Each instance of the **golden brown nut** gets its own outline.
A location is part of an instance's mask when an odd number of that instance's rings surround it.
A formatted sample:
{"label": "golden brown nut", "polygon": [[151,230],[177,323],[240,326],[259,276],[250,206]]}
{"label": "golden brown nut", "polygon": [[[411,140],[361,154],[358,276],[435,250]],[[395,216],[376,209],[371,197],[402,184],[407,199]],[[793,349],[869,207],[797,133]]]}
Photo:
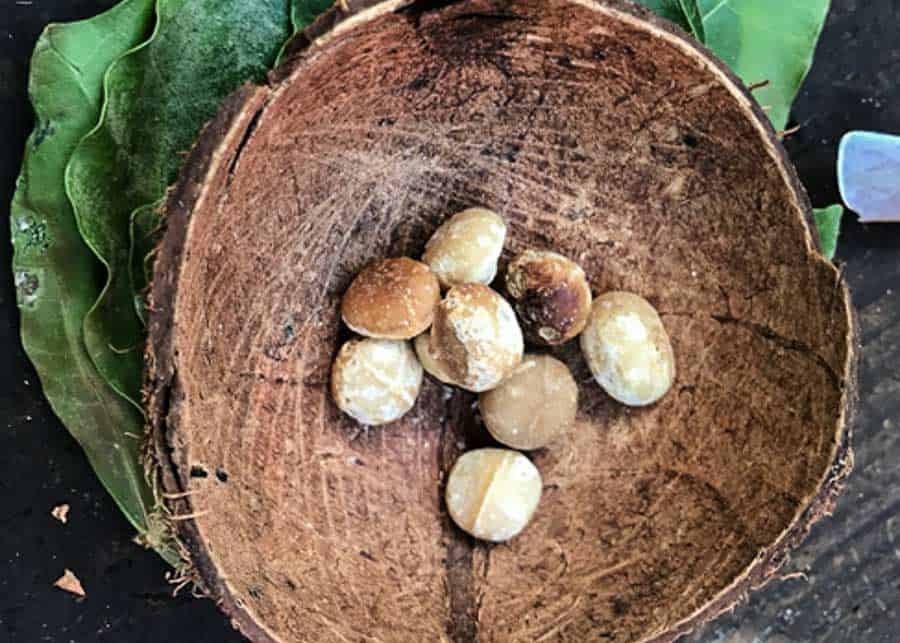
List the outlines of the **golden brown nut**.
{"label": "golden brown nut", "polygon": [[542,481],[539,471],[529,459],[517,452],[504,449],[478,449],[466,453],[457,460],[449,474],[445,495],[448,510],[455,523],[466,532],[477,538],[495,542],[506,541],[521,532],[531,519],[539,503],[542,491]]}
{"label": "golden brown nut", "polygon": [[425,264],[405,257],[381,260],[368,266],[354,279],[342,300],[342,315],[345,322],[353,331],[368,337],[395,339],[409,339],[425,331],[431,324],[435,307],[440,299],[439,285],[436,277]]}
{"label": "golden brown nut", "polygon": [[458,386],[474,392],[482,392],[495,387],[514,370],[521,361],[524,349],[523,337],[514,313],[507,301],[489,287],[479,284],[469,284],[452,288],[437,308],[431,332],[431,352],[449,376]]}
{"label": "golden brown nut", "polygon": [[414,343],[414,347],[419,361],[426,373],[437,379],[445,384],[454,385],[455,384],[445,368],[435,357],[430,347],[430,333],[423,333],[415,338]]}
{"label": "golden brown nut", "polygon": [[409,343],[405,341],[374,339],[353,339],[343,345],[332,367],[332,394],[338,408],[364,425],[379,425],[394,421],[402,416],[412,408],[420,390],[423,377],[423,371]]}
{"label": "golden brown nut", "polygon": [[447,288],[468,283],[490,284],[496,275],[498,260],[501,254],[506,234],[506,226],[502,218],[492,211],[481,208],[471,208],[455,215],[440,226],[428,242],[422,259],[438,277],[442,286]]}
{"label": "golden brown nut", "polygon": [[509,265],[506,282],[507,290],[512,298],[526,337],[537,344],[558,345],[575,337],[583,330],[591,309],[591,291],[584,272],[580,266],[563,256],[553,252],[528,250],[516,257]]}
{"label": "golden brown nut", "polygon": [[514,372],[497,387],[480,395],[479,406],[486,427],[496,440],[509,447],[525,450],[543,448],[569,430],[574,423],[578,404],[578,388],[566,364],[548,355],[527,355]]}
{"label": "golden brown nut", "polygon": [[675,358],[668,335],[657,312],[649,302],[637,295],[625,292],[609,292],[595,300],[587,326],[581,336],[581,346],[589,366],[596,380],[610,396],[623,403],[632,406],[644,406],[654,403],[668,391],[675,379]]}

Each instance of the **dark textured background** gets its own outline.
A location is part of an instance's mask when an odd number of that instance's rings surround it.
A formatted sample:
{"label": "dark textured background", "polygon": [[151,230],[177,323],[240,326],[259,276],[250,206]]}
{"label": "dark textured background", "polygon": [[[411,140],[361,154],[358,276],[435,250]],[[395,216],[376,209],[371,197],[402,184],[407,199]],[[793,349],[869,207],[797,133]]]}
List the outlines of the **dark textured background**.
{"label": "dark textured background", "polygon": [[[18,339],[18,318],[9,267],[11,248],[3,241],[0,248],[0,631],[0,642],[114,642],[224,643],[241,641],[209,602],[171,596],[161,559],[131,543],[132,530],[98,483],[81,452],[50,411]],[[792,578],[771,584],[730,615],[723,617],[690,639],[695,643],[886,643],[900,640],[900,224],[860,226],[851,215],[845,226],[838,257],[849,280],[862,325],[861,410],[855,429],[856,467],[834,517],[820,523],[783,572]],[[848,129],[876,129],[900,135],[900,0],[836,0],[812,72],[795,107],[794,119],[802,128],[787,145],[816,206],[838,200],[834,166],[839,138]],[[88,17],[114,4],[113,0],[0,0],[0,211],[6,212],[32,116],[26,97],[28,57],[39,32],[48,22]],[[51,587],[66,566],[74,570],[85,586],[87,598],[79,599]],[[50,517],[51,508],[63,502],[71,504],[70,522],[64,526]]]}

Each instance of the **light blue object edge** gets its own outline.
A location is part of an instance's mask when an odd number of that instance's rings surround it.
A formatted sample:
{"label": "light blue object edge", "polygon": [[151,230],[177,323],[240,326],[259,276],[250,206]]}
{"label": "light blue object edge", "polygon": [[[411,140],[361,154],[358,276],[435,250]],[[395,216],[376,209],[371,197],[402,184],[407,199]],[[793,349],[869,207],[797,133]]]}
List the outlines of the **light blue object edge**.
{"label": "light blue object edge", "polygon": [[[838,147],[837,176],[839,191],[846,206],[858,214],[861,222],[883,222],[888,221],[883,219],[872,219],[867,217],[865,213],[856,209],[855,204],[850,202],[847,195],[850,190],[846,183],[845,176],[846,149],[850,144],[859,139],[886,140],[900,146],[900,136],[879,132],[864,130],[852,130],[843,135]],[[900,174],[900,167],[897,172]]]}

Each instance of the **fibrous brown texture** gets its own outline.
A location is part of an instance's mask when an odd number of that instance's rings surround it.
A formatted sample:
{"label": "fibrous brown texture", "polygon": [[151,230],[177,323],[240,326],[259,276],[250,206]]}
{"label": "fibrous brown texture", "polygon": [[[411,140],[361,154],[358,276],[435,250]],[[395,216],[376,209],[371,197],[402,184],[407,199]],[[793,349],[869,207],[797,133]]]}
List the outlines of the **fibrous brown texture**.
{"label": "fibrous brown texture", "polygon": [[[360,7],[342,4],[313,26],[268,87],[246,88],[229,99],[201,137],[169,202],[169,225],[157,263],[152,296],[149,405],[164,486],[172,494],[184,538],[208,590],[247,635],[255,641],[669,641],[726,608],[771,576],[815,519],[831,507],[850,462],[848,423],[854,395],[854,331],[847,294],[838,271],[819,254],[808,222],[809,204],[765,117],[732,76],[680,33],[621,2],[580,0],[466,0],[380,4],[349,19]],[[596,293],[614,289],[641,293],[660,311],[675,350],[679,371],[673,390],[651,408],[626,410],[597,388],[573,343],[557,351],[579,381],[580,409],[571,437],[534,456],[545,482],[541,506],[529,528],[507,544],[485,547],[452,527],[441,500],[442,480],[460,450],[486,444],[483,430],[472,422],[471,397],[428,381],[415,408],[398,423],[367,432],[339,412],[328,397],[328,368],[341,340],[339,299],[357,270],[378,257],[419,254],[444,216],[475,204],[501,212],[510,228],[504,261],[527,248],[553,249],[583,265]]]}

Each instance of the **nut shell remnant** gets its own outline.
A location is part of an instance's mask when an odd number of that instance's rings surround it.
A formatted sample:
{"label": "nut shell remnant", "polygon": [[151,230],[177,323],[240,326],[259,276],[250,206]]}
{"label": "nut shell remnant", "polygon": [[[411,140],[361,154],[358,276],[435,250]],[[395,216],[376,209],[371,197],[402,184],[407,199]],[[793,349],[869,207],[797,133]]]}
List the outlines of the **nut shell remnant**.
{"label": "nut shell remnant", "polygon": [[500,216],[490,210],[482,208],[471,208],[456,214],[438,228],[426,245],[423,260],[438,277],[442,286],[446,288],[467,283],[490,284],[496,276],[498,260],[502,251],[507,231],[506,224]]}
{"label": "nut shell remnant", "polygon": [[353,339],[344,344],[339,352],[332,369],[332,392],[334,400],[340,409],[364,425],[381,425],[398,419],[412,408],[420,390],[423,377],[423,371],[409,343],[404,341],[372,339]]}
{"label": "nut shell remnant", "polygon": [[449,513],[455,523],[466,532],[479,539],[497,542],[508,540],[521,532],[531,519],[539,503],[542,491],[542,481],[539,471],[527,457],[515,451],[487,448],[467,452],[457,460],[450,472],[447,483],[445,497]]}
{"label": "nut shell remnant", "polygon": [[517,449],[536,449],[544,447],[569,430],[574,423],[577,411],[578,393],[577,385],[568,368],[564,363],[548,355],[527,355],[514,372],[497,387],[480,395],[479,405],[485,425],[493,437],[504,445]]}
{"label": "nut shell remnant", "polygon": [[423,333],[415,338],[414,343],[415,351],[419,361],[425,372],[445,384],[451,385],[455,384],[445,368],[435,357],[431,349],[430,342],[430,333]]}
{"label": "nut shell remnant", "polygon": [[469,284],[452,288],[437,308],[431,332],[431,352],[455,384],[472,392],[482,392],[495,387],[512,372],[522,359],[524,348],[524,340],[514,312],[508,302],[488,287],[480,284]]}
{"label": "nut shell remnant", "polygon": [[557,345],[572,339],[582,331],[590,314],[592,297],[589,284],[582,268],[568,258],[554,252],[527,250],[514,259],[509,266],[506,281],[507,291],[512,298],[526,337],[535,343],[549,345]]}
{"label": "nut shell remnant", "polygon": [[342,316],[346,324],[355,332],[368,337],[395,339],[409,339],[425,331],[431,324],[435,307],[440,298],[440,288],[436,277],[425,264],[405,257],[382,260],[367,266],[353,281],[342,299]]}
{"label": "nut shell remnant", "polygon": [[654,403],[668,391],[674,381],[675,373],[674,355],[668,335],[657,312],[649,302],[638,295],[625,292],[608,292],[594,301],[588,324],[581,336],[581,346],[591,371],[597,381],[610,396],[627,405],[642,406]]}

